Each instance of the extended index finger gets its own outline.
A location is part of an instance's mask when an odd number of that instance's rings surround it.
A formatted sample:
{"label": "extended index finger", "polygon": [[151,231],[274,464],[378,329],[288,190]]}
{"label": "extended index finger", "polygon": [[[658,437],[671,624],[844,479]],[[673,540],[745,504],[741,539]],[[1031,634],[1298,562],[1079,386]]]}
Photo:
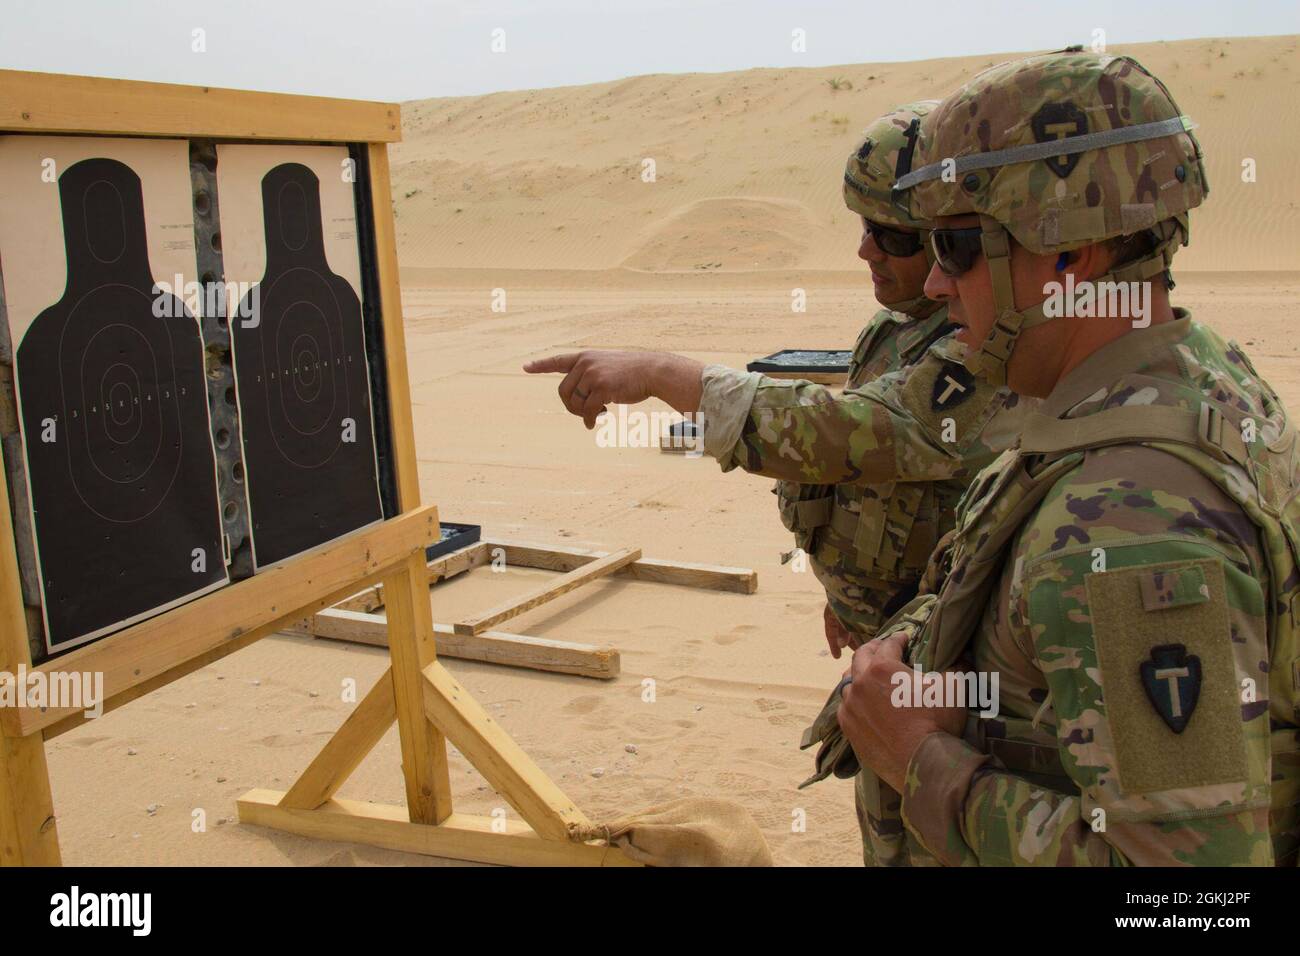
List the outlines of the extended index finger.
{"label": "extended index finger", "polygon": [[528,373],[568,373],[572,368],[579,358],[579,353],[567,353],[529,361],[523,366],[523,370]]}

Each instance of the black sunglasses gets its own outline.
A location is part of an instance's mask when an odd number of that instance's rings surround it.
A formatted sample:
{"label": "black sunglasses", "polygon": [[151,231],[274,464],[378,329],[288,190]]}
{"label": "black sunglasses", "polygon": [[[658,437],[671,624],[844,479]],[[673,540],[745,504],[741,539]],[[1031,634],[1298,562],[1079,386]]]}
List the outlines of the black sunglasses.
{"label": "black sunglasses", "polygon": [[931,243],[937,263],[944,274],[950,277],[960,276],[969,270],[983,252],[982,241],[982,228],[977,226],[960,228],[937,228],[931,231]]}
{"label": "black sunglasses", "polygon": [[863,217],[864,226],[871,235],[880,249],[888,255],[901,258],[910,257],[922,251],[923,245],[919,233],[895,229],[881,225]]}

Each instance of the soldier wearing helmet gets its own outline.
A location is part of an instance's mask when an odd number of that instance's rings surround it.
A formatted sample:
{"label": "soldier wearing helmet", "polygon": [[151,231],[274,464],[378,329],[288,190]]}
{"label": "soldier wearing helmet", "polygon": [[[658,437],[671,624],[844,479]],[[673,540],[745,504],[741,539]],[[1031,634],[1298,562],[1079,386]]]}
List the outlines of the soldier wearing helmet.
{"label": "soldier wearing helmet", "polygon": [[[568,409],[592,426],[605,405],[660,397],[681,412],[701,414],[705,450],[727,471],[737,468],[774,478],[781,516],[828,595],[822,623],[833,656],[872,637],[881,623],[915,596],[928,554],[951,527],[954,507],[973,475],[1013,441],[1026,405],[1008,390],[978,380],[962,366],[963,353],[943,307],[923,294],[930,261],[926,221],[892,200],[892,183],[911,168],[920,120],[936,104],[928,101],[900,107],[871,124],[847,160],[843,186],[846,205],[863,219],[859,255],[870,265],[876,298],[883,306],[857,338],[843,394],[809,382],[781,380],[659,353],[587,352],[534,361],[524,367],[530,372],[565,371],[559,392]],[[857,792],[867,861],[897,863],[907,857],[896,795],[872,777]]]}
{"label": "soldier wearing helmet", "polygon": [[[1300,627],[1300,448],[1281,402],[1241,350],[1169,303],[1171,258],[1189,238],[1189,214],[1208,194],[1199,142],[1165,86],[1132,58],[1068,51],[995,66],[977,77],[924,118],[918,160],[896,185],[897,198],[935,226],[927,294],[949,306],[974,371],[1044,403],[1026,419],[1020,443],[977,477],[959,507],[955,537],[930,562],[932,585],[856,653],[836,710],[837,723],[863,765],[903,793],[901,814],[910,836],[945,865],[1296,864],[1300,837]],[[952,672],[999,677],[997,704],[976,714],[957,693],[928,706],[909,706],[896,688],[929,673],[958,688]],[[1126,307],[1104,316],[1060,307],[1060,288],[1145,283],[1150,307],[1142,322]]]}

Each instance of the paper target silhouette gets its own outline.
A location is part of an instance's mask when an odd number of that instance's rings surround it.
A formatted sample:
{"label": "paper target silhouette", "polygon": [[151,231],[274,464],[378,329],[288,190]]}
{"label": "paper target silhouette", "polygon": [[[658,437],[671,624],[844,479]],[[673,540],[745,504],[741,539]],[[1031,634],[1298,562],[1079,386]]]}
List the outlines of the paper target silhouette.
{"label": "paper target silhouette", "polygon": [[71,165],[58,179],[68,278],[63,297],[37,315],[16,349],[16,379],[35,527],[47,641],[51,651],[71,646],[227,582],[204,371],[204,350],[197,322],[178,297],[153,293],[141,179],[127,164],[108,158],[89,158]]}
{"label": "paper target silhouette", "polygon": [[231,318],[231,330],[255,565],[260,568],[382,519],[361,302],[351,282],[331,271],[325,252],[319,178],[307,166],[289,161],[273,167],[261,180],[266,262],[265,273]]}

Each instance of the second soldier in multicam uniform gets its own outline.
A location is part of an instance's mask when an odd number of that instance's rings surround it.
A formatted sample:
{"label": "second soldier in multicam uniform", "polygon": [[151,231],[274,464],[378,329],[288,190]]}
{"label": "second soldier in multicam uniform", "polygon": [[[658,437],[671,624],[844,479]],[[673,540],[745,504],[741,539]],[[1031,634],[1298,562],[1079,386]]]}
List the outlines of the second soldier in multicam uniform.
{"label": "second soldier in multicam uniform", "polygon": [[781,517],[827,592],[826,630],[833,654],[873,636],[880,624],[915,595],[919,578],[938,539],[951,528],[954,506],[971,478],[1014,440],[1020,422],[1019,399],[1007,391],[979,383],[961,364],[962,351],[944,306],[924,296],[922,285],[930,262],[927,225],[891,203],[892,182],[909,167],[920,120],[937,103],[925,101],[896,108],[870,125],[845,165],[844,201],[863,221],[862,257],[870,263],[882,308],[861,332],[853,351],[844,393],[805,381],[788,381],[714,365],[703,368],[700,410],[704,424],[704,448],[726,472],[735,468],[775,478]]}
{"label": "second soldier in multicam uniform", "polygon": [[[1240,350],[1168,303],[1170,259],[1188,236],[1188,213],[1207,193],[1200,147],[1164,85],[1130,58],[1069,51],[993,67],[948,99],[923,123],[921,160],[897,185],[935,225],[936,264],[926,290],[949,303],[978,373],[1046,401],[1027,421],[1022,442],[976,479],[960,506],[955,539],[932,562],[936,593],[922,594],[856,653],[837,717],[861,762],[903,792],[902,813],[908,831],[936,860],[949,865],[1296,865],[1300,831],[1300,442],[1277,395]],[[1001,715],[985,720],[960,707],[894,707],[890,690],[915,667],[927,672],[973,669],[1000,674]],[[1149,328],[1128,316],[1045,318],[1046,283],[1068,271],[1083,282],[1153,282]]]}
{"label": "second soldier in multicam uniform", "polygon": [[[845,202],[864,222],[860,255],[871,265],[877,297],[884,306],[861,333],[854,349],[847,388],[840,394],[806,381],[785,381],[658,353],[585,352],[529,362],[527,371],[567,373],[558,390],[568,409],[592,424],[605,405],[659,397],[683,413],[701,413],[705,449],[727,471],[736,468],[777,479],[781,515],[827,592],[825,634],[834,655],[873,636],[880,624],[915,595],[926,560],[939,538],[952,528],[954,506],[972,477],[1015,439],[1027,404],[1007,390],[975,379],[962,364],[964,352],[942,306],[924,297],[922,286],[930,260],[926,224],[891,202],[893,181],[909,169],[920,120],[935,104],[927,101],[900,107],[870,125],[848,159],[844,180]],[[866,861],[885,865],[906,862],[907,851],[897,794],[872,775],[862,775],[856,792]]]}

